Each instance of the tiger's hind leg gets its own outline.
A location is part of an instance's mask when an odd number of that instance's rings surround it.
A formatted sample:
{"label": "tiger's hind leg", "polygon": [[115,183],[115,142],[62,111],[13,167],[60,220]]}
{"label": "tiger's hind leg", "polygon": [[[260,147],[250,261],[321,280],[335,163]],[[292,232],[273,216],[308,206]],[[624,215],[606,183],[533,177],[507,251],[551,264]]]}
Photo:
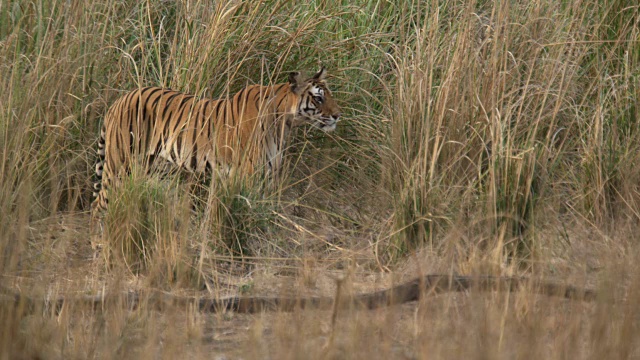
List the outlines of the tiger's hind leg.
{"label": "tiger's hind leg", "polygon": [[107,244],[107,240],[105,230],[105,218],[108,211],[109,202],[108,193],[113,189],[117,182],[117,178],[114,178],[113,172],[110,171],[110,168],[107,164],[102,171],[102,178],[94,186],[94,196],[95,198],[91,205],[91,245],[94,251],[94,259],[98,257]]}
{"label": "tiger's hind leg", "polygon": [[93,259],[95,259],[100,253],[104,245],[104,227],[103,220],[106,209],[106,205],[108,202],[107,194],[106,192],[107,188],[101,182],[97,182],[94,186],[94,200],[91,205],[90,233],[91,239],[91,245],[94,251]]}

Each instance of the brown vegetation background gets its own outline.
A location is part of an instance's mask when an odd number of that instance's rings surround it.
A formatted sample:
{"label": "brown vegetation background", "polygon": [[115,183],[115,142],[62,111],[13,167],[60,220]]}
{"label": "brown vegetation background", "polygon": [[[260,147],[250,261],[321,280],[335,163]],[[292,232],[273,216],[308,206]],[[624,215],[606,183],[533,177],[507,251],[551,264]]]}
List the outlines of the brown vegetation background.
{"label": "brown vegetation background", "polygon": [[[124,1],[0,0],[0,287],[0,357],[9,359],[162,358],[362,358],[595,359],[640,358],[640,279],[638,235],[640,231],[640,8],[625,0],[451,1]],[[289,71],[316,71],[322,64],[330,71],[329,84],[344,113],[335,133],[326,134],[302,127],[292,139],[283,176],[271,184],[257,178],[206,179],[195,183],[180,173],[148,174],[136,168],[117,191],[104,222],[104,250],[94,259],[88,218],[99,126],[108,106],[123,92],[141,86],[162,86],[210,97],[226,96],[249,84],[285,82]],[[335,296],[339,282],[341,292],[358,293],[380,289],[428,273],[480,275],[518,275],[599,290],[597,302],[585,303],[536,295],[525,289],[513,293],[476,291],[427,297],[419,302],[372,311],[357,310],[276,312],[251,315],[199,313],[193,307],[168,303],[131,308],[117,295],[129,291],[208,297],[235,295]],[[53,298],[115,293],[98,310],[69,301],[58,311],[49,304]],[[7,293],[29,295],[37,304],[15,303]]]}

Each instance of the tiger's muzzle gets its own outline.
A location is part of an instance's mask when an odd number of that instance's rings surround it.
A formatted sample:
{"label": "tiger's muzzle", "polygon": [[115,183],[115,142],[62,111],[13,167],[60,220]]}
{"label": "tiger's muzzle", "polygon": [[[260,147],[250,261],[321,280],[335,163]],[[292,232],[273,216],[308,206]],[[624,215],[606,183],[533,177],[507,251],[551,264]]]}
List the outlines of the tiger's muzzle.
{"label": "tiger's muzzle", "polygon": [[316,127],[326,132],[329,132],[334,131],[341,115],[340,113],[334,115],[321,117],[317,123],[316,122]]}

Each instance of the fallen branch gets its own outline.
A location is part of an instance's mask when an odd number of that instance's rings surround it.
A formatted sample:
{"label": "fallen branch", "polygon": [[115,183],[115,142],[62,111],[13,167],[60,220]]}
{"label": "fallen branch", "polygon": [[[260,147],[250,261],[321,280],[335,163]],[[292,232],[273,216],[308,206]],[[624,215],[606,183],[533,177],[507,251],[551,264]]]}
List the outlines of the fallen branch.
{"label": "fallen branch", "polygon": [[[334,306],[336,298],[332,297],[242,297],[238,296],[217,298],[181,296],[157,292],[148,292],[144,293],[137,291],[120,294],[87,296],[69,297],[60,297],[53,300],[38,299],[10,291],[4,288],[0,297],[2,303],[12,302],[17,306],[25,306],[32,309],[38,305],[53,309],[56,313],[60,312],[67,303],[88,306],[96,310],[102,309],[108,303],[118,300],[133,310],[143,303],[156,306],[171,304],[179,306],[197,305],[199,311],[212,313],[221,312],[254,313],[265,311],[280,311],[289,312],[299,309],[313,309],[328,310]],[[518,277],[474,276],[440,275],[435,274],[414,279],[408,282],[383,290],[364,294],[339,296],[338,304],[358,309],[375,309],[419,300],[420,298],[450,292],[459,292],[471,290],[482,291],[506,291],[513,292],[520,289],[529,289],[532,293],[549,296],[556,296],[579,301],[594,301],[598,294],[593,290]]]}

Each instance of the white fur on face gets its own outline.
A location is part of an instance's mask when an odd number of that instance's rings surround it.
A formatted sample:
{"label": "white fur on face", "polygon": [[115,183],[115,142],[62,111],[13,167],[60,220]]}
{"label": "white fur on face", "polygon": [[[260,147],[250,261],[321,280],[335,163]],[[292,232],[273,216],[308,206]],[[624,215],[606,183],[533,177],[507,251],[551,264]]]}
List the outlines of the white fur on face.
{"label": "white fur on face", "polygon": [[316,86],[312,86],[310,90],[311,94],[314,96],[324,96],[324,90],[321,88]]}

